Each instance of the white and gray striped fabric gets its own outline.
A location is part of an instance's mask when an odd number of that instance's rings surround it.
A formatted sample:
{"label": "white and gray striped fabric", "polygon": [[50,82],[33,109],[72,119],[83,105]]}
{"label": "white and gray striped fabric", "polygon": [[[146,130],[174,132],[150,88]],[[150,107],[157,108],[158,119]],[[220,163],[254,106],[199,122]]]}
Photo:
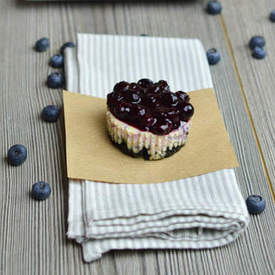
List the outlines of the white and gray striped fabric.
{"label": "white and gray striped fabric", "polygon": [[[113,249],[161,249],[170,248],[185,249],[189,248],[194,249],[211,248],[225,245],[235,240],[248,224],[249,218],[245,204],[237,184],[234,169],[228,169],[172,182],[153,184],[114,184],[85,181],[69,180],[69,205],[68,228],[67,236],[82,244],[84,261],[89,262],[101,257],[103,253]],[[186,91],[213,87],[209,68],[205,56],[205,52],[199,40],[191,39],[178,39],[100,35],[78,34],[77,49],[66,49],[65,67],[68,90],[94,96],[105,97],[107,93],[111,91],[115,83],[122,80],[133,81],[146,77],[156,81],[162,79],[167,80],[173,90],[178,90],[182,89]]]}

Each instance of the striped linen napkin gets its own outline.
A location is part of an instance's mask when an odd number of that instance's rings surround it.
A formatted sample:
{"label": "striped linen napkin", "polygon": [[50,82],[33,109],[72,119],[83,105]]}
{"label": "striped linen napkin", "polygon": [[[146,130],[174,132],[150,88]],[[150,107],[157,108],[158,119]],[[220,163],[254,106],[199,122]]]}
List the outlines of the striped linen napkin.
{"label": "striped linen napkin", "polygon": [[[248,225],[249,218],[245,203],[239,189],[233,169],[227,169],[177,181],[154,184],[114,184],[85,181],[69,180],[69,208],[67,236],[82,244],[83,252],[83,258],[87,263],[101,257],[103,253],[113,249],[163,249],[170,248],[185,249],[189,248],[194,249],[211,248],[225,245],[235,240]],[[68,90],[74,92],[106,98],[107,93],[111,91],[115,83],[122,80],[135,81],[141,78],[150,78],[155,81],[162,79],[167,80],[172,90],[181,90],[188,91],[213,87],[209,68],[201,42],[195,39],[184,39],[78,34],[77,49],[66,49],[65,67]]]}

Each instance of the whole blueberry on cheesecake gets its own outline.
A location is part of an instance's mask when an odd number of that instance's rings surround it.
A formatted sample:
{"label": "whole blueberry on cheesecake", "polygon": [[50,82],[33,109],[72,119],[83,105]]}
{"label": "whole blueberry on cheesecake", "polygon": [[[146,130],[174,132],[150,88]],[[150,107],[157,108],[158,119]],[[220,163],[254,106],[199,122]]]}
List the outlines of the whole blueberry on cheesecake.
{"label": "whole blueberry on cheesecake", "polygon": [[191,124],[191,119],[194,113],[194,109],[190,102],[188,94],[182,91],[171,92],[168,84],[164,79],[154,83],[149,79],[141,79],[136,83],[129,83],[125,81],[120,82],[115,85],[112,92],[107,95],[107,125],[108,133],[113,143],[124,152],[135,157],[142,157],[149,160],[158,160],[170,156],[179,151],[186,141]]}

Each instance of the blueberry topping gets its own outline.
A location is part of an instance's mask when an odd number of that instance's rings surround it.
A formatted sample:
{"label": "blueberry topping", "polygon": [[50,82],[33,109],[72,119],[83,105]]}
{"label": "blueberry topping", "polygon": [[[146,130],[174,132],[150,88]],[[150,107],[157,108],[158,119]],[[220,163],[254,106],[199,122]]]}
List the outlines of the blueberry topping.
{"label": "blueberry topping", "polygon": [[138,90],[139,88],[137,84],[135,83],[130,83],[129,88],[130,91],[134,92]]}
{"label": "blueberry topping", "polygon": [[182,110],[181,114],[183,120],[188,120],[192,117],[194,113],[194,109],[192,105],[190,103],[188,104],[183,107],[183,112]]}
{"label": "blueberry topping", "polygon": [[252,51],[255,47],[259,47],[261,48],[265,46],[265,40],[263,36],[254,36],[250,39],[249,46],[251,50],[252,48]]}
{"label": "blueberry topping", "polygon": [[156,122],[151,129],[152,133],[159,135],[165,135],[169,133],[173,129],[173,125],[172,121],[167,118],[163,118],[158,117]]}
{"label": "blueberry topping", "polygon": [[75,47],[75,43],[71,42],[67,42],[65,43],[64,43],[60,49],[61,54],[64,55],[64,50],[67,48],[74,48]]}
{"label": "blueberry topping", "polygon": [[150,127],[153,127],[157,121],[157,118],[153,117],[150,113],[148,113],[142,118],[141,123],[141,124],[144,130],[148,131],[152,128]]}
{"label": "blueberry topping", "polygon": [[155,134],[161,135],[165,135],[178,128],[182,121],[186,122],[190,120],[194,112],[194,108],[189,102],[189,97],[184,91],[179,91],[175,93],[171,92],[168,84],[165,80],[161,80],[155,83],[149,79],[142,79],[135,83],[130,83],[123,81],[116,84],[112,92],[107,95],[107,104],[109,109],[115,117],[143,131],[149,131]]}
{"label": "blueberry topping", "polygon": [[135,94],[135,90],[133,93],[128,93],[127,98],[128,101],[133,104],[139,104],[141,102],[141,98],[139,94],[136,92]]}
{"label": "blueberry topping", "polygon": [[177,93],[176,91],[176,96],[177,94],[178,98],[185,102],[189,102],[190,100],[190,98],[188,94],[182,91],[178,91]]}
{"label": "blueberry topping", "polygon": [[212,0],[208,2],[207,7],[206,9],[209,14],[214,15],[220,14],[222,10],[222,6],[220,2],[218,1]]}
{"label": "blueberry topping", "polygon": [[207,52],[207,56],[208,62],[210,65],[214,65],[218,63],[219,62],[221,58],[220,54],[217,49],[213,48],[209,49]]}
{"label": "blueberry topping", "polygon": [[40,39],[35,43],[35,50],[38,52],[43,52],[47,50],[49,48],[50,44],[49,39],[44,37]]}
{"label": "blueberry topping", "polygon": [[33,198],[37,199],[38,200],[44,200],[50,196],[51,192],[51,188],[49,184],[45,182],[41,181],[40,182],[36,182],[32,187],[32,194]]}
{"label": "blueberry topping", "polygon": [[120,93],[118,92],[123,92],[129,89],[130,84],[129,83],[125,81],[120,81],[122,82],[117,83],[114,88],[114,92]]}
{"label": "blueberry topping", "polygon": [[149,107],[153,108],[158,107],[161,105],[160,98],[160,96],[158,94],[154,93],[155,94],[147,93],[146,93],[143,99],[143,103]]}
{"label": "blueberry topping", "polygon": [[140,79],[137,84],[144,87],[152,86],[153,82],[152,80],[148,79],[144,78],[146,79]]}
{"label": "blueberry topping", "polygon": [[63,55],[59,54],[55,54],[57,55],[52,56],[50,60],[50,65],[55,68],[62,68],[64,65],[64,59]]}
{"label": "blueberry topping", "polygon": [[118,106],[117,112],[122,120],[128,120],[132,121],[133,116],[132,115],[132,105],[129,103],[125,102],[121,102]]}
{"label": "blueberry topping", "polygon": [[161,80],[156,84],[160,87],[158,88],[164,91],[169,91],[170,89],[169,85],[168,84],[165,80]]}
{"label": "blueberry topping", "polygon": [[47,82],[48,87],[51,88],[55,89],[58,88],[63,88],[65,83],[65,80],[63,74],[59,72],[53,72],[55,73],[51,73],[48,77]]}
{"label": "blueberry topping", "polygon": [[252,52],[252,56],[257,59],[264,59],[266,55],[266,50],[265,52],[264,48],[259,47],[255,47]]}
{"label": "blueberry topping", "polygon": [[27,150],[25,146],[20,144],[15,144],[17,145],[13,145],[8,151],[8,156],[7,156],[9,164],[13,165],[14,166],[18,166],[20,165],[26,160],[27,156]]}
{"label": "blueberry topping", "polygon": [[161,98],[162,102],[163,105],[166,106],[172,106],[174,107],[178,105],[179,101],[177,96],[175,95],[177,94],[172,93],[168,92],[170,93],[164,93]]}
{"label": "blueberry topping", "polygon": [[58,106],[54,105],[50,105],[45,107],[44,107],[42,111],[42,113],[41,115],[43,120],[49,122],[56,122],[60,114],[60,108],[59,110]]}
{"label": "blueberry topping", "polygon": [[274,23],[275,21],[275,10],[272,10],[269,16],[270,21]]}
{"label": "blueberry topping", "polygon": [[265,199],[259,195],[251,195],[247,197],[246,203],[247,207],[250,214],[258,214],[264,211],[266,204]]}
{"label": "blueberry topping", "polygon": [[148,87],[147,88],[147,93],[155,94],[155,95],[159,93],[161,89],[161,87],[157,85],[153,85]]}

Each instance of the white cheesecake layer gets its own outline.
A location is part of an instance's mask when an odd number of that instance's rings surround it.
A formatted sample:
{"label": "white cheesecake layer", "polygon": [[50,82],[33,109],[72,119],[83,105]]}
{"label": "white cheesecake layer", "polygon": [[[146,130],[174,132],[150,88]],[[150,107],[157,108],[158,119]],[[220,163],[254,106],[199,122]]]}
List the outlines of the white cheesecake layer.
{"label": "white cheesecake layer", "polygon": [[120,144],[123,142],[127,145],[128,149],[136,153],[140,152],[144,148],[146,148],[150,157],[150,160],[156,160],[164,158],[168,149],[172,149],[185,144],[187,137],[189,131],[191,126],[191,122],[182,122],[179,128],[174,130],[166,135],[156,135],[150,132],[140,130],[126,123],[119,120],[108,110],[106,114],[108,132],[112,140],[116,143]]}

